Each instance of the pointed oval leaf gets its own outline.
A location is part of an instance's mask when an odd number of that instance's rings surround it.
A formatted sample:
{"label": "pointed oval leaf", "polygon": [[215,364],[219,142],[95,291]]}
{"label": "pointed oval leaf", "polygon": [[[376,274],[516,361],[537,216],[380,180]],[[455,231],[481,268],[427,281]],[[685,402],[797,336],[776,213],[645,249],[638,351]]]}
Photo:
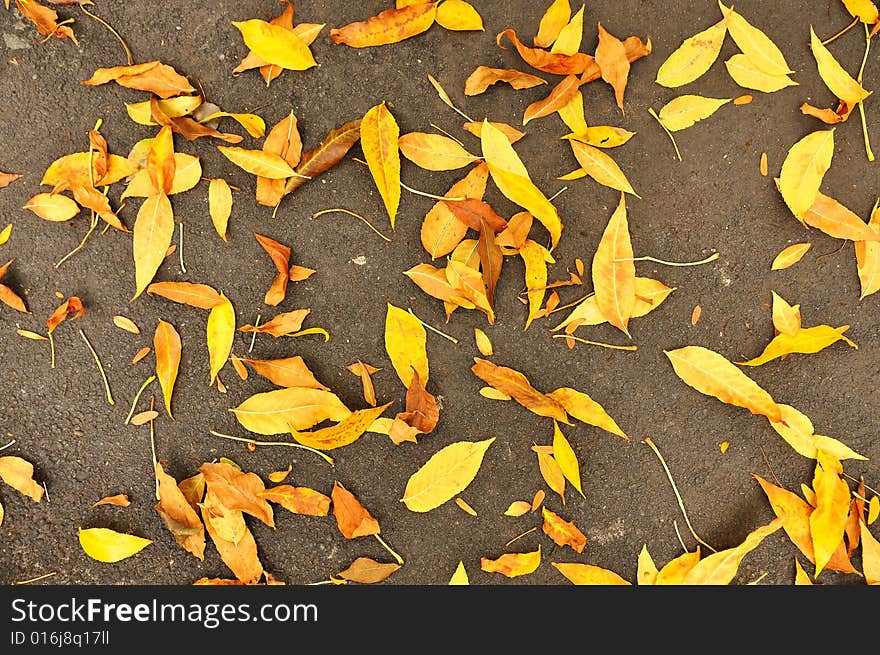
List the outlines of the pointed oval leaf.
{"label": "pointed oval leaf", "polygon": [[799,140],[788,152],[782,166],[778,186],[780,193],[793,214],[800,220],[817,200],[822,179],[830,167],[834,150],[834,129],[816,131]]}
{"label": "pointed oval leaf", "polygon": [[91,558],[101,562],[110,563],[122,560],[134,555],[153,543],[153,541],[133,535],[120,533],[108,528],[79,529],[79,542],[84,552]]}
{"label": "pointed oval leaf", "polygon": [[232,410],[242,427],[257,434],[268,435],[288,433],[292,430],[305,430],[325,420],[341,421],[349,416],[351,412],[336,395],[331,392],[320,389],[295,387],[254,394]]}
{"label": "pointed oval leaf", "polygon": [[462,492],[473,481],[479,470],[486,452],[495,439],[491,438],[480,442],[457,442],[443,448],[437,452],[408,480],[402,501],[412,512],[426,512],[438,507]]}
{"label": "pointed oval leaf", "polygon": [[660,85],[671,88],[682,86],[695,80],[705,73],[716,60],[720,52],[727,30],[728,19],[726,17],[719,22],[687,39],[666,59],[657,72],[656,81]]}
{"label": "pointed oval leaf", "polygon": [[360,125],[360,136],[362,149],[370,171],[384,203],[393,230],[400,199],[400,162],[398,146],[399,140],[399,128],[393,116],[388,110],[384,102],[367,111]]}
{"label": "pointed oval leaf", "polygon": [[700,120],[707,118],[713,114],[722,106],[730,102],[730,99],[720,99],[705,97],[697,95],[683,95],[675,98],[665,105],[658,114],[661,122],[670,131],[678,131],[690,127]]}

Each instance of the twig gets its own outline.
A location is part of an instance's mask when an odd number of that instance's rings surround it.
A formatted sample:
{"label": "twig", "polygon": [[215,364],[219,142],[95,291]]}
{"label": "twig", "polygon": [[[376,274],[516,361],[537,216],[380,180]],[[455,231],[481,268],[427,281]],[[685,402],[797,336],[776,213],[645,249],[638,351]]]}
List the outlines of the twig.
{"label": "twig", "polygon": [[184,260],[184,227],[182,221],[179,225],[179,259],[181,271],[184,275],[187,272],[185,267]]}
{"label": "twig", "polygon": [[298,448],[312,452],[318,455],[330,464],[334,464],[334,459],[320,451],[301,444],[290,442],[261,441],[257,440],[229,435],[221,433],[212,430],[208,432],[215,436],[235,441],[252,444],[256,446],[282,446]]}
{"label": "twig", "polygon": [[[864,481],[856,478],[844,472],[842,474],[846,477],[856,482],[864,483]],[[865,484],[865,489],[872,491],[876,495],[880,495],[880,491],[877,490]]]}
{"label": "twig", "polygon": [[[256,330],[252,333],[251,342],[248,349],[248,353],[252,352],[255,342],[257,332]],[[260,326],[261,315],[262,314],[258,313],[255,322],[255,328]]]}
{"label": "twig", "polygon": [[115,405],[108,380],[102,364],[97,353],[90,342],[82,329],[80,329],[79,332],[91,352],[96,363],[102,378],[106,393],[107,399],[110,405]]}
{"label": "twig", "polygon": [[555,308],[551,311],[547,313],[548,316],[553,313],[567,309],[579,304],[589,298],[589,297],[594,295],[594,292],[589,292],[580,298],[565,305],[560,306]]}
{"label": "twig", "polygon": [[435,195],[430,193],[417,190],[410,187],[401,182],[400,185],[402,188],[413,194],[434,199],[440,201],[446,200],[453,201],[457,201],[466,200],[466,197],[443,197]]}
{"label": "twig", "polygon": [[689,553],[690,552],[683,540],[677,524],[677,520],[673,519],[673,526],[678,539],[681,546],[685,553]]}
{"label": "twig", "polygon": [[[864,100],[858,102],[867,158],[871,163],[876,159],[871,148],[867,127],[866,118],[864,107]],[[864,25],[866,40],[866,46],[863,58],[857,79],[860,85],[862,85],[863,75],[866,64],[871,42],[871,34],[868,28],[867,24]]]}
{"label": "twig", "polygon": [[688,262],[671,262],[649,256],[636,257],[632,258],[621,258],[612,260],[615,262],[634,261],[632,262],[643,261],[649,261],[664,265],[676,267],[684,267],[695,266],[709,263],[716,260],[720,257],[720,253],[716,252],[700,261]]}
{"label": "twig", "polygon": [[698,543],[702,544],[713,552],[718,552],[716,550],[697,535],[688,517],[683,500],[679,492],[665,460],[651,439],[648,436],[643,442],[651,448],[659,459],[670,482],[687,525],[692,535]]}
{"label": "twig", "polygon": [[683,159],[676,142],[672,133],[663,123],[659,117],[654,110],[655,109],[649,107],[648,110],[649,114],[654,117],[672,141],[675,151],[679,161],[683,161]]}
{"label": "twig", "polygon": [[133,59],[131,51],[122,37],[112,26],[103,19],[98,16],[87,11],[81,3],[80,9],[86,14],[107,28],[118,40],[122,46],[126,54],[127,62],[129,66],[133,65]]}
{"label": "twig", "polygon": [[[157,458],[155,439],[155,430],[154,425],[155,421],[155,417],[150,419],[149,423],[150,427],[150,435],[153,470],[155,481],[155,495],[157,501],[161,501],[159,491],[159,482],[158,475],[156,470]],[[153,411],[154,406],[155,396],[151,396],[150,405],[150,410]]]}
{"label": "twig", "polygon": [[552,202],[555,198],[562,194],[562,193],[568,189],[568,186],[563,186],[562,188],[550,197],[549,196],[548,201]]}
{"label": "twig", "polygon": [[571,339],[584,344],[597,346],[615,350],[634,351],[638,350],[636,345],[618,345],[584,339],[579,337],[567,334],[556,334],[551,337],[555,339],[560,338]]}
{"label": "twig", "polygon": [[5,449],[10,447],[16,443],[16,440],[14,439],[13,438],[10,442],[5,445],[1,447],[0,446],[0,451],[5,450]]}
{"label": "twig", "polygon": [[827,45],[843,35],[851,29],[859,22],[859,18],[855,17],[851,23],[834,35],[823,41],[822,40],[822,45]]}
{"label": "twig", "polygon": [[388,243],[393,240],[381,232],[375,227],[363,216],[345,208],[332,208],[319,211],[312,215],[313,219],[326,214],[338,212],[350,215],[358,219],[368,226],[371,230]]}
{"label": "twig", "polygon": [[782,487],[783,486],[772,468],[764,450],[762,446],[759,443],[759,448],[763,457],[764,461],[768,468],[778,487]]}
{"label": "twig", "polygon": [[73,249],[59,260],[53,267],[57,269],[67,260],[75,254],[84,248],[86,243],[96,228],[99,222],[97,216],[93,211],[92,215],[90,227],[80,243]]}
{"label": "twig", "polygon": [[427,323],[423,321],[415,314],[411,308],[408,308],[409,313],[415,317],[424,327],[441,336],[445,338],[455,344],[459,343],[458,339],[450,335],[443,332]]}
{"label": "twig", "polygon": [[433,123],[429,123],[429,125],[454,141],[464,148],[464,143],[454,136],[445,130]]}
{"label": "twig", "polygon": [[131,407],[130,411],[124,422],[124,425],[128,425],[130,423],[131,419],[134,414],[138,401],[144,390],[156,379],[156,375],[152,375],[146,379],[134,397]]}
{"label": "twig", "polygon": [[844,239],[840,247],[831,252],[821,254],[816,256],[815,259],[817,261],[829,257],[833,256],[841,252],[848,242],[848,240]]}
{"label": "twig", "polygon": [[374,536],[379,542],[394,558],[400,565],[404,564],[403,558],[388,545],[382,538],[379,534],[374,534]]}
{"label": "twig", "polygon": [[25,585],[44,580],[55,575],[57,575],[57,571],[53,571],[48,573],[29,579],[22,581],[17,581],[13,584],[18,585]]}
{"label": "twig", "polygon": [[505,548],[509,546],[516,541],[520,539],[537,530],[537,527],[534,527],[529,530],[518,535],[513,538],[505,544]]}

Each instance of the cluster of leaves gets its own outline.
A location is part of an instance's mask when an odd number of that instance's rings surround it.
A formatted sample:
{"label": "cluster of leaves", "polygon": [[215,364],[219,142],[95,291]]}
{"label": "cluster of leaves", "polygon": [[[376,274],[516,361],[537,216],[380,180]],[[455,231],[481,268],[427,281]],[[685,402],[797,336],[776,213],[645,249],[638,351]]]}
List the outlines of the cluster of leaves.
{"label": "cluster of leaves", "polygon": [[[204,179],[199,158],[176,150],[174,137],[218,139],[218,153],[256,179],[256,203],[277,210],[285,198],[344,159],[357,143],[394,231],[401,205],[403,159],[427,171],[470,170],[435,201],[420,225],[421,244],[432,261],[446,257],[444,268],[422,261],[403,273],[425,293],[443,302],[448,322],[457,309],[476,309],[495,323],[497,287],[507,256],[524,260],[525,327],[565,307],[573,310],[554,328],[572,349],[577,341],[631,351],[637,347],[598,343],[575,337],[576,329],[608,323],[631,338],[631,320],[651,313],[675,290],[656,279],[636,276],[636,262],[653,257],[634,257],[625,196],[640,197],[608,150],[625,145],[635,134],[614,125],[588,125],[581,86],[600,80],[608,84],[622,113],[632,63],[652,53],[652,41],[633,36],[621,40],[597,23],[597,47],[592,54],[581,52],[585,9],[572,13],[569,0],[554,0],[544,14],[530,48],[509,28],[496,35],[499,47],[508,39],[524,63],[538,73],[562,77],[546,96],[525,108],[522,125],[558,114],[577,167],[559,180],[590,179],[621,194],[591,260],[592,292],[564,307],[555,288],[584,286],[585,266],[580,258],[566,278],[550,282],[548,270],[565,226],[552,200],[536,185],[514,146],[526,133],[506,123],[468,118],[434,77],[428,78],[444,103],[467,119],[461,128],[480,141],[478,155],[451,134],[403,133],[385,101],[343,124],[306,152],[293,111],[268,130],[258,114],[227,112],[200,95],[185,76],[160,60],[99,69],[84,83],[92,87],[110,83],[150,94],[148,99],[125,106],[130,119],[157,132],[135,144],[126,157],[111,153],[98,123],[88,134],[89,150],[63,156],[48,167],[40,183],[52,190],[34,195],[24,207],[46,221],[65,223],[87,209],[92,218],[82,246],[101,220],[121,233],[129,231],[108,193],[115,184],[127,182],[120,199],[143,198],[131,229],[135,300],[143,293],[208,311],[206,338],[208,383],[226,391],[220,375],[228,361],[244,382],[251,370],[278,388],[249,396],[232,411],[241,428],[256,436],[290,435],[288,442],[238,438],[250,447],[277,445],[306,449],[333,463],[328,451],[344,448],[368,433],[386,435],[395,444],[415,443],[439,425],[441,408],[430,375],[426,325],[410,311],[387,303],[384,334],[386,356],[405,390],[403,411],[384,417],[392,402],[379,405],[371,376],[380,369],[359,359],[347,368],[361,380],[366,408],[352,409],[316,377],[301,356],[255,360],[232,353],[236,331],[277,338],[329,333],[321,327],[302,328],[310,308],[281,311],[265,322],[239,326],[232,300],[206,282],[154,281],[163,262],[175,250],[173,197],[206,182],[210,217],[220,239],[229,239],[235,186],[222,178]],[[778,402],[725,356],[698,345],[665,352],[676,374],[693,389],[761,416],[800,455],[817,461],[812,487],[802,487],[805,499],[756,476],[778,518],[752,531],[740,545],[702,557],[700,548],[677,557],[658,570],[645,546],[638,559],[638,584],[729,584],[744,557],[780,527],[816,569],[856,573],[849,557],[861,543],[863,576],[880,583],[880,545],[867,529],[880,512],[878,496],[868,501],[864,481],[853,492],[843,477],[842,460],[866,458],[834,438],[816,434],[811,420],[796,408]],[[333,517],[345,539],[375,536],[395,558],[393,563],[361,557],[329,579],[334,582],[380,583],[404,562],[381,538],[378,520],[337,480],[329,493],[284,483],[292,468],[267,475],[272,487],[228,458],[203,463],[194,474],[178,483],[154,452],[157,513],[179,546],[203,560],[208,536],[235,579],[200,579],[200,584],[275,584],[280,581],[263,567],[246,515],[274,528],[274,505],[306,517]],[[565,506],[567,484],[584,496],[578,457],[561,427],[575,420],[630,440],[602,405],[584,392],[566,386],[542,393],[520,372],[476,356],[471,371],[483,382],[482,397],[515,403],[553,422],[551,444],[533,446],[541,479]],[[869,224],[819,189],[834,152],[834,129],[810,133],[790,148],[775,183],[784,202],[802,224],[855,243],[863,298],[880,289],[880,211],[875,207]],[[731,78],[744,88],[769,94],[797,84],[783,54],[771,39],[735,10],[720,3],[721,21],[685,40],[658,69],[656,84],[675,89],[699,79],[716,61],[728,32],[741,52],[724,63]],[[333,42],[356,48],[383,46],[416,36],[437,24],[448,30],[484,30],[479,12],[464,0],[398,1],[395,8],[328,32]],[[318,65],[310,48],[326,25],[294,22],[294,8],[288,1],[278,17],[233,22],[249,51],[232,74],[258,69],[267,86],[285,70],[305,71]],[[460,496],[477,476],[495,438],[454,442],[436,451],[410,477],[400,499],[411,512],[427,513],[453,500],[465,513],[477,512]],[[796,353],[812,354],[841,341],[855,348],[844,326],[801,327],[800,310],[773,293],[774,336],[762,353],[738,366],[755,366]],[[135,414],[141,393],[157,379],[169,419],[184,346],[175,326],[159,318],[150,347],[141,348],[134,363],[154,352],[155,368],[134,399],[126,424],[153,426],[161,414],[152,407]],[[869,96],[811,30],[811,47],[820,77],[840,102],[835,110],[803,106],[801,111],[827,123],[842,123]],[[692,126],[727,105],[750,102],[750,95],[735,99],[680,95],[652,114],[669,134]],[[546,494],[540,489],[531,501],[513,500],[504,515],[522,516],[541,510],[541,530],[553,543],[582,554],[588,539],[577,526],[544,505]],[[305,280],[316,271],[291,262],[293,248],[267,236],[253,234],[274,264],[275,275],[262,301],[273,308],[285,302],[289,283]],[[115,562],[135,555],[154,541],[104,528],[81,529],[81,548],[96,561]],[[501,82],[518,91],[549,83],[532,72],[479,65],[465,81],[464,96],[480,95]],[[481,558],[480,569],[513,578],[532,573],[541,565],[541,549]],[[0,457],[0,479],[39,503],[45,490],[33,481],[33,466],[21,457]],[[628,582],[615,573],[584,562],[552,562],[561,575],[577,584],[619,584]],[[15,0],[43,35],[75,39],[72,29],[35,0]],[[67,297],[47,320],[47,335],[19,329],[20,336],[49,342],[55,366],[53,332],[63,321],[81,318],[87,310],[78,296]],[[868,44],[880,25],[875,6],[868,0],[843,2],[865,29]],[[484,199],[489,181],[519,210],[508,218]],[[793,244],[775,257],[774,271],[795,265],[811,245]],[[246,149],[243,135],[218,131],[221,119],[232,119],[263,146]],[[27,313],[22,297],[0,283],[0,302]],[[482,357],[494,356],[490,336],[477,328],[474,341]],[[127,507],[128,496],[117,493],[95,503]],[[140,327],[120,314],[114,324],[138,336]],[[467,584],[467,570],[461,561],[449,584]],[[1,174],[0,188],[19,176]],[[0,233],[0,246],[10,237],[11,225]],[[810,580],[797,563],[797,581]]]}

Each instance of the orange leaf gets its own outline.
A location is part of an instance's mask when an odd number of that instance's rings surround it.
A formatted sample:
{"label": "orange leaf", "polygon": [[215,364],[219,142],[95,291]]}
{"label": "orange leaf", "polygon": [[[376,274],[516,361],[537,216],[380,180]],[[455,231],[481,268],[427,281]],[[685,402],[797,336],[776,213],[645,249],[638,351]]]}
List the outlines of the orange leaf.
{"label": "orange leaf", "polygon": [[587,542],[584,534],[577,528],[573,522],[566,521],[553,512],[544,507],[542,510],[543,522],[542,529],[558,546],[569,546],[578,553],[582,552]]}
{"label": "orange leaf", "polygon": [[310,312],[310,309],[301,309],[288,312],[279,313],[269,321],[258,326],[246,325],[241,327],[240,330],[245,332],[268,333],[275,337],[283,336],[297,331],[301,329],[302,323]]}
{"label": "orange leaf", "polygon": [[400,565],[396,563],[382,563],[366,557],[359,557],[346,569],[338,574],[340,578],[353,582],[364,584],[372,584],[381,582],[400,569]]}
{"label": "orange leaf", "polygon": [[536,551],[523,553],[507,553],[494,560],[489,559],[485,557],[481,557],[481,570],[488,572],[499,573],[509,578],[513,578],[533,573],[537,569],[541,562],[541,549],[540,545]]}
{"label": "orange leaf", "polygon": [[186,282],[159,282],[150,284],[146,291],[148,295],[158,295],[174,302],[208,310],[223,304],[224,300],[220,294],[212,287],[208,285]]}
{"label": "orange leaf", "polygon": [[548,96],[540,100],[533,103],[526,108],[523,119],[523,125],[526,125],[529,121],[556,113],[560,108],[565,107],[578,90],[580,83],[579,78],[575,75],[568,75],[554,87]]}
{"label": "orange leaf", "polygon": [[385,45],[399,42],[428,30],[434,22],[436,15],[436,4],[431,2],[418,2],[408,6],[386,10],[364,21],[352,23],[341,28],[329,30],[333,41],[338,44],[342,43],[357,48]]}
{"label": "orange leaf", "polygon": [[601,71],[602,79],[612,86],[615,92],[615,96],[618,107],[623,111],[624,96],[630,68],[630,64],[624,43],[604,29],[599,22],[598,29],[598,43],[595,54],[595,61]]}
{"label": "orange leaf", "polygon": [[337,524],[340,531],[347,540],[362,536],[377,535],[381,532],[379,523],[357,499],[354,495],[342,486],[339,482],[335,481],[331,496],[333,504],[333,513],[337,520]]}
{"label": "orange leaf", "polygon": [[43,487],[33,480],[34,467],[31,463],[21,457],[13,456],[2,456],[0,460],[0,477],[5,483],[36,502],[40,502],[45,491]]}
{"label": "orange leaf", "polygon": [[161,463],[155,462],[155,471],[159,484],[158,492],[159,500],[155,508],[160,517],[179,545],[199,559],[203,560],[206,543],[205,536],[205,530],[201,520],[195,510],[179,487],[175,479],[166,473]]}
{"label": "orange leaf", "polygon": [[170,323],[160,320],[157,326],[154,336],[154,345],[156,361],[156,374],[163,392],[165,406],[169,416],[173,418],[171,407],[171,400],[174,386],[178,373],[181,355],[181,342],[179,334]]}
{"label": "orange leaf", "polygon": [[260,496],[283,507],[293,513],[314,516],[328,516],[331,499],[318,491],[305,487],[296,487],[289,485],[280,485],[260,492]]}
{"label": "orange leaf", "polygon": [[547,84],[545,79],[514,69],[502,69],[479,66],[470,74],[465,83],[464,93],[468,96],[479,95],[486,91],[488,87],[500,82],[508,83],[513,88],[518,90],[531,88],[543,84]]}
{"label": "orange leaf", "polygon": [[496,365],[484,359],[474,358],[475,363],[471,368],[472,372],[479,378],[494,388],[511,397],[524,407],[538,415],[554,419],[566,423],[567,416],[565,411],[559,403],[532,387],[525,375],[513,369]]}
{"label": "orange leaf", "polygon": [[122,507],[127,507],[131,505],[129,497],[125,494],[116,494],[118,495],[108,496],[103,498],[93,504],[92,507],[95,507],[105,505],[110,505]]}
{"label": "orange leaf", "polygon": [[527,47],[519,41],[514,30],[508,29],[498,34],[495,41],[500,47],[502,38],[507,36],[511,41],[524,61],[533,67],[544,72],[560,75],[582,74],[593,61],[593,57],[582,53],[571,55],[552,53],[540,49]]}

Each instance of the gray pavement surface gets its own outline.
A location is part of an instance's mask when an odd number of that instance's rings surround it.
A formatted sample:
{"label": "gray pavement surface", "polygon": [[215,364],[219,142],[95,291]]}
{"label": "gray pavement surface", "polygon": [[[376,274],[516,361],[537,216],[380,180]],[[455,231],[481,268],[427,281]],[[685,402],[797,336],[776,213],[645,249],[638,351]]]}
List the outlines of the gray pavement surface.
{"label": "gray pavement surface", "polygon": [[[173,199],[175,215],[186,227],[184,275],[175,256],[165,261],[156,279],[202,281],[223,290],[235,305],[239,325],[273,312],[261,303],[275,271],[252,235],[256,231],[293,246],[293,261],[319,273],[291,286],[280,310],[311,307],[311,324],[329,328],[331,340],[257,338],[254,357],[300,356],[350,407],[363,407],[359,380],[343,368],[358,358],[385,369],[374,377],[380,401],[395,400],[399,411],[405,396],[382,347],[385,303],[403,306],[459,338],[458,346],[429,333],[430,390],[442,397],[441,421],[433,434],[399,447],[374,433],[337,452],[335,470],[308,454],[283,448],[247,449],[207,434],[209,429],[245,435],[228,409],[271,384],[253,375],[246,383],[224,368],[225,396],[207,385],[206,312],[145,296],[129,303],[134,284],[130,236],[110,230],[56,270],[52,264],[80,241],[88,217],[52,225],[19,208],[36,192],[44,169],[59,156],[87,148],[87,132],[99,117],[112,152],[121,154],[154,131],[130,122],[123,103],[147,99],[141,92],[81,84],[97,67],[125,64],[119,44],[102,26],[69,7],[81,45],[41,37],[13,11],[0,13],[0,169],[26,175],[0,193],[0,227],[14,222],[12,240],[0,249],[0,259],[16,258],[7,282],[26,295],[30,317],[0,306],[0,436],[17,444],[3,452],[32,460],[51,500],[37,505],[4,485],[0,495],[7,514],[0,530],[0,582],[7,584],[56,570],[52,583],[188,584],[202,576],[230,576],[211,544],[202,563],[177,546],[155,512],[148,429],[122,425],[133,395],[152,370],[152,358],[129,365],[161,319],[174,323],[183,337],[183,359],[174,397],[176,421],[157,420],[157,452],[178,479],[192,474],[202,462],[225,456],[262,475],[294,465],[289,481],[329,492],[335,477],[353,491],[380,521],[383,536],[407,561],[389,584],[445,584],[461,559],[475,584],[565,584],[550,561],[586,561],[634,578],[637,553],[646,542],[659,565],[682,553],[672,521],[693,547],[662,466],[641,440],[650,435],[666,457],[698,533],[717,548],[733,546],[773,514],[752,473],[771,478],[759,447],[789,490],[811,480],[813,462],[797,455],[762,419],[699,394],[676,378],[662,351],[696,343],[738,361],[758,354],[773,335],[769,306],[771,289],[801,307],[805,324],[849,325],[858,350],[838,344],[816,355],[791,357],[747,371],[775,397],[806,412],[820,431],[875,459],[880,455],[877,437],[880,294],[860,302],[852,243],[842,243],[797,224],[771,183],[789,146],[822,125],[798,112],[800,103],[831,104],[808,48],[809,24],[826,37],[850,21],[839,1],[738,2],[735,8],[777,41],[800,85],[732,107],[677,135],[685,160],[676,162],[670,142],[648,113],[681,92],[731,98],[745,93],[727,75],[722,62],[737,51],[730,38],[710,73],[680,90],[654,85],[656,69],[681,41],[720,18],[714,2],[596,0],[588,3],[583,51],[594,51],[597,20],[617,36],[651,37],[655,54],[633,64],[622,117],[609,87],[598,81],[584,88],[589,123],[620,125],[638,135],[611,153],[644,199],[627,199],[635,254],[694,261],[718,249],[720,261],[691,269],[640,263],[636,271],[678,288],[659,310],[631,324],[638,352],[610,351],[551,339],[547,320],[523,331],[527,309],[515,298],[523,286],[522,262],[508,257],[496,294],[497,324],[488,327],[481,313],[458,311],[445,327],[443,309],[401,274],[429,257],[419,245],[419,226],[432,200],[404,193],[393,242],[388,244],[346,215],[309,219],[316,210],[342,206],[362,213],[385,231],[388,221],[367,170],[350,158],[287,200],[276,218],[253,200],[255,180],[220,156],[211,140],[176,141],[177,150],[200,156],[205,177],[224,177],[237,186],[228,244],[218,239],[209,222],[206,182]],[[256,111],[272,126],[293,108],[308,149],[332,129],[385,100],[405,132],[441,126],[478,152],[479,143],[461,130],[459,117],[441,103],[425,76],[433,73],[467,114],[520,125],[523,109],[548,89],[493,88],[480,97],[464,98],[464,80],[478,64],[526,69],[513,49],[497,49],[494,35],[509,26],[530,41],[547,2],[477,1],[487,31],[454,33],[435,26],[425,35],[394,45],[360,51],[331,43],[328,30],[387,9],[387,2],[298,1],[295,20],[329,24],[312,47],[320,66],[307,72],[286,72],[267,89],[256,71],[233,78],[230,72],[247,51],[231,21],[275,16],[281,5],[270,0],[202,4],[171,0],[156,4],[99,2],[94,10],[123,33],[138,62],[159,58],[201,84],[209,99],[228,111]],[[517,405],[484,399],[471,371],[474,326],[486,329],[496,348],[495,362],[521,370],[542,391],[568,385],[592,394],[633,438],[632,444],[581,423],[566,431],[582,464],[585,499],[570,491],[565,506],[548,490],[547,506],[582,528],[589,542],[582,555],[554,545],[541,531],[538,513],[512,519],[501,514],[513,500],[528,499],[543,485],[531,444],[550,443],[553,425]],[[388,555],[374,539],[344,540],[331,519],[297,516],[278,509],[276,530],[249,519],[265,568],[289,584],[323,581],[361,555],[387,561]],[[479,513],[473,518],[451,502],[426,514],[411,513],[399,500],[408,477],[443,445],[497,436],[476,479],[462,495]],[[550,279],[564,278],[578,256],[589,264],[618,193],[581,179],[555,200],[565,226]],[[866,217],[878,192],[876,165],[867,163],[857,115],[837,129],[834,161],[822,189]],[[558,116],[531,122],[517,148],[534,179],[549,195],[564,185],[554,178],[576,167]],[[736,581],[791,584],[797,550],[780,530],[745,559]],[[110,527],[156,540],[147,550],[118,564],[95,563],[77,545],[79,527]],[[40,331],[58,303],[55,292],[82,297],[88,314],[56,331],[58,367],[50,371],[47,345],[17,337],[16,327]],[[545,561],[533,575],[513,580],[480,571],[479,559],[540,546]],[[411,186],[442,194],[463,172],[430,173],[404,161],[403,180]],[[782,247],[806,240],[814,247],[795,268],[771,273],[769,264]],[[855,30],[832,47],[848,71],[857,69],[865,41]],[[117,403],[109,406],[93,361],[78,333],[82,327],[103,359]],[[848,462],[846,472],[880,485],[872,462]],[[101,496],[129,493],[131,507],[91,507]],[[139,337],[113,327],[114,314],[130,316],[143,330]],[[880,150],[879,105],[867,102],[870,134]],[[503,216],[518,210],[490,185],[487,198]],[[607,325],[589,329],[589,338],[622,343],[622,335]],[[873,54],[864,73],[867,88],[877,88],[880,64]],[[821,583],[860,583],[860,577],[822,573]],[[758,174],[761,152],[769,155],[771,178]],[[237,334],[233,352],[245,354],[250,335]],[[138,202],[133,201],[120,214],[132,226]],[[537,525],[538,529],[506,549],[505,542]],[[699,303],[703,318],[691,327],[691,312]],[[564,303],[585,290],[562,289]]]}

